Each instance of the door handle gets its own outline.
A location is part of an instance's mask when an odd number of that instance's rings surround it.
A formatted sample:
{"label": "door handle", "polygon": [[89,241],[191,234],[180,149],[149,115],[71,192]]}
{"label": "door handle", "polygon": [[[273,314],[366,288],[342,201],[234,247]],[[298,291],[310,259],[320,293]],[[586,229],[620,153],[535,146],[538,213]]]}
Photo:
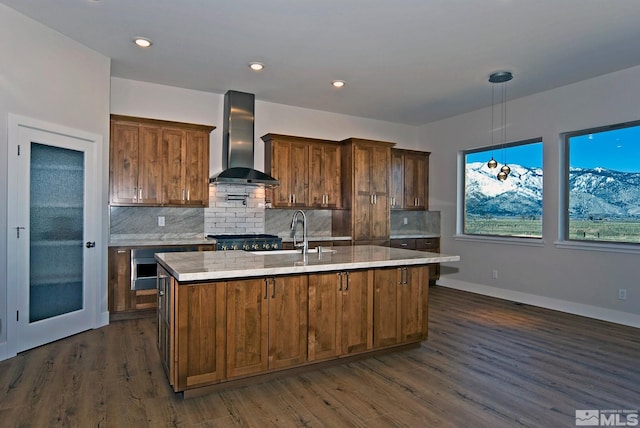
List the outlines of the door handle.
{"label": "door handle", "polygon": [[95,247],[95,241],[87,241],[85,245],[87,249],[88,248],[92,248]]}

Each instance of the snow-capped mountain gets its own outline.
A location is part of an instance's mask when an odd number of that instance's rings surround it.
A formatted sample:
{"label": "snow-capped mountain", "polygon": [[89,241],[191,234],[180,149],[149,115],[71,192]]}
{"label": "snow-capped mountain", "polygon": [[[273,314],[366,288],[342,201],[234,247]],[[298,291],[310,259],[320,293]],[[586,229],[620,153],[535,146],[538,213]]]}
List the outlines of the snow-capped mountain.
{"label": "snow-capped mountain", "polygon": [[[541,168],[530,168],[510,163],[511,172],[507,180],[501,182],[495,177],[502,165],[495,169],[489,169],[485,163],[468,163],[465,177],[467,190],[466,209],[468,215],[501,217],[508,216],[523,216],[539,218],[542,214],[542,193],[543,173]],[[629,173],[609,170],[601,168],[589,169],[571,168],[569,186],[570,192],[570,217],[575,218],[636,218],[640,217],[640,173]]]}

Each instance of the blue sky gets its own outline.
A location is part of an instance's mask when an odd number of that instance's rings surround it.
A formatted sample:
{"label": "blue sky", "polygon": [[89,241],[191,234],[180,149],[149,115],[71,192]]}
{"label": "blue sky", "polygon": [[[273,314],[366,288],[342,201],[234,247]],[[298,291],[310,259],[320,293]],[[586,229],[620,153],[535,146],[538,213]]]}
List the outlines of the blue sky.
{"label": "blue sky", "polygon": [[[572,137],[570,141],[570,162],[572,167],[589,168],[599,167],[624,172],[640,172],[640,126],[626,128]],[[467,162],[487,162],[493,156],[500,163],[517,164],[529,167],[542,167],[542,144],[530,144],[525,146],[508,147],[504,149],[498,149],[491,151],[471,154],[467,155]]]}
{"label": "blue sky", "polygon": [[492,150],[487,152],[475,153],[467,155],[467,163],[478,162],[486,162],[490,160],[492,155],[498,163],[516,164],[528,167],[542,167],[542,143],[535,143],[522,146],[508,147],[504,149],[500,149]]}
{"label": "blue sky", "polygon": [[593,134],[589,134],[571,138],[570,143],[570,161],[572,166],[586,168],[602,167],[608,169],[625,172],[640,172],[640,126],[614,130]]}

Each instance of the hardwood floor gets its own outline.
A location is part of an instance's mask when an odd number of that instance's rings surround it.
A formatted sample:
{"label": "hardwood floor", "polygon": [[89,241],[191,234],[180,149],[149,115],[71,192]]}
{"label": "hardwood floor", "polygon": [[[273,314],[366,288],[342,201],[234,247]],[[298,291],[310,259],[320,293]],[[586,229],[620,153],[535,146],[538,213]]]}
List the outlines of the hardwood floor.
{"label": "hardwood floor", "polygon": [[0,364],[0,427],[266,427],[380,427],[395,426],[418,427],[575,427],[575,409],[640,409],[640,330],[439,287],[430,288],[430,338],[419,348],[185,400],[170,391],[155,344],[156,327],[154,318],[119,321],[101,329],[90,331],[23,353]]}

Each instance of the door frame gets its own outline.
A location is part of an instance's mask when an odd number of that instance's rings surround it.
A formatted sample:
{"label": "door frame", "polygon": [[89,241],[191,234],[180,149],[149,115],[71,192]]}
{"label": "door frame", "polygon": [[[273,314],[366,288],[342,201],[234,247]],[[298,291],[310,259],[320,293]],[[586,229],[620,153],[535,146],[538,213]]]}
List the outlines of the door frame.
{"label": "door frame", "polygon": [[85,217],[95,220],[85,233],[95,237],[96,243],[90,265],[94,267],[88,286],[90,290],[87,300],[87,307],[92,313],[90,328],[97,328],[108,324],[108,313],[106,307],[107,291],[104,262],[107,244],[103,230],[103,210],[102,203],[103,185],[101,160],[103,151],[103,139],[101,135],[56,124],[9,113],[8,117],[7,166],[7,258],[6,289],[7,297],[6,344],[0,346],[0,360],[17,355],[18,345],[17,329],[18,325],[17,317],[9,314],[16,314],[19,306],[17,285],[18,277],[17,270],[9,268],[18,264],[17,252],[8,250],[17,244],[15,228],[20,222],[14,202],[18,200],[18,188],[14,185],[18,172],[17,163],[10,160],[16,155],[21,128],[28,128],[48,133],[56,134],[85,141],[94,145],[93,158],[88,160],[88,164],[96,166],[95,174],[91,176],[92,183],[86,183],[97,190],[90,195],[91,200],[85,201]]}

